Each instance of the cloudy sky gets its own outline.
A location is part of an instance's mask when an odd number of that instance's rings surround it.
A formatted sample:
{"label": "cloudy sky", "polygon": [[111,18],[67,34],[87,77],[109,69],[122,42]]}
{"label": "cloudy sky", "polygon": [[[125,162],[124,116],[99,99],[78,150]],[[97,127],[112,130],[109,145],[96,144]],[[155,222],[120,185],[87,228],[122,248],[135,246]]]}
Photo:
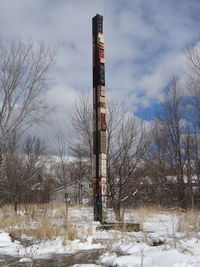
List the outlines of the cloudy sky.
{"label": "cloudy sky", "polygon": [[152,118],[154,107],[162,101],[162,96],[172,74],[182,75],[184,68],[184,51],[187,47],[195,45],[199,41],[200,35],[199,21],[200,17],[200,0],[87,0],[0,0],[0,35],[2,40],[9,41],[13,38],[18,37],[35,42],[42,40],[58,49],[57,62],[51,75],[52,79],[49,90],[46,97],[49,104],[58,106],[57,116],[62,119],[71,109],[75,99],[80,93],[92,91],[92,58],[91,19],[98,13],[104,16],[105,53],[106,57],[106,84],[108,91],[108,96],[121,103],[130,111],[147,120]]}

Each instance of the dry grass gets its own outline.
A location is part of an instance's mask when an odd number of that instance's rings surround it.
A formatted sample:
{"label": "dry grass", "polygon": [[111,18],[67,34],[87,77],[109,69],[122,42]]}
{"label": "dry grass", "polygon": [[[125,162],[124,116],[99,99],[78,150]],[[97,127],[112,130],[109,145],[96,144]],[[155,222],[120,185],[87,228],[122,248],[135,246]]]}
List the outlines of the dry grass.
{"label": "dry grass", "polygon": [[132,222],[138,222],[140,223],[140,227],[141,231],[143,229],[143,225],[147,218],[148,218],[155,215],[159,214],[163,214],[164,210],[159,206],[142,206],[136,209],[127,210],[129,216],[128,217],[130,221],[130,218]]}
{"label": "dry grass", "polygon": [[198,210],[193,209],[186,212],[180,212],[177,214],[178,218],[178,226],[177,230],[180,232],[189,233],[195,233],[200,231],[200,211]]}
{"label": "dry grass", "polygon": [[9,229],[14,227],[14,226],[18,225],[19,221],[17,217],[15,216],[5,217],[1,216],[0,223],[0,229],[9,230]]}
{"label": "dry grass", "polygon": [[142,218],[146,218],[151,216],[157,214],[163,213],[163,209],[159,206],[153,206],[145,207],[143,206],[135,210],[136,214],[137,212],[138,217]]}
{"label": "dry grass", "polygon": [[62,241],[63,246],[67,245],[68,241],[78,239],[80,239],[78,235],[77,228],[76,230],[75,226],[69,223],[69,224],[66,225],[65,223],[64,228],[64,232],[62,232],[63,242]]}
{"label": "dry grass", "polygon": [[1,209],[1,213],[4,217],[8,217],[9,215],[9,218],[11,214],[11,217],[14,213],[15,215],[14,206],[12,205],[4,205]]}
{"label": "dry grass", "polygon": [[38,205],[34,204],[31,205],[20,205],[17,214],[16,214],[13,206],[9,205],[5,205],[0,211],[0,228],[6,231],[19,238],[22,235],[31,236],[38,239],[43,240],[49,240],[53,239],[58,236],[63,237],[65,243],[67,243],[67,240],[73,240],[79,238],[75,227],[67,220],[66,207],[63,205],[57,208],[55,205],[47,204],[40,204]]}
{"label": "dry grass", "polygon": [[178,218],[178,223],[176,227],[175,231],[187,233],[195,233],[200,231],[200,211],[198,210],[193,209],[186,211],[181,210],[179,209],[167,210],[162,208],[158,206],[154,206],[152,207],[142,207],[136,210],[135,211],[141,223],[147,218],[152,216],[153,215],[167,213],[173,214],[174,216]]}

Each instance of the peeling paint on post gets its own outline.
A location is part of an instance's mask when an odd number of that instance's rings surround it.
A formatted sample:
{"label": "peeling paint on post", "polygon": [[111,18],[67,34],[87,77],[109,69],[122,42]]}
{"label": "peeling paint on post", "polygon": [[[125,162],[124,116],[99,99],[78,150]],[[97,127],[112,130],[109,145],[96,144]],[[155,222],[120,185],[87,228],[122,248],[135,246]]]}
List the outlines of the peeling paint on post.
{"label": "peeling paint on post", "polygon": [[106,161],[107,161],[106,154],[106,116],[105,87],[105,62],[104,47],[103,24],[103,17],[97,14],[92,20],[93,49],[93,168],[94,190],[94,220],[103,223],[107,223],[107,184]]}

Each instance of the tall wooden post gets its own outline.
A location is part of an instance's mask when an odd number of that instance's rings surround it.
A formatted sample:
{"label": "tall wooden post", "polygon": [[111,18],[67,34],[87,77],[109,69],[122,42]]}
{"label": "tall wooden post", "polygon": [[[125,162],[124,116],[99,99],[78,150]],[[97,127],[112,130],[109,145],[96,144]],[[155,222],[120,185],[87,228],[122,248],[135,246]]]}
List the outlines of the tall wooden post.
{"label": "tall wooden post", "polygon": [[106,161],[106,113],[105,90],[105,68],[104,47],[103,24],[103,17],[97,14],[92,20],[93,47],[93,168],[94,190],[94,220],[103,223],[107,223],[107,184]]}

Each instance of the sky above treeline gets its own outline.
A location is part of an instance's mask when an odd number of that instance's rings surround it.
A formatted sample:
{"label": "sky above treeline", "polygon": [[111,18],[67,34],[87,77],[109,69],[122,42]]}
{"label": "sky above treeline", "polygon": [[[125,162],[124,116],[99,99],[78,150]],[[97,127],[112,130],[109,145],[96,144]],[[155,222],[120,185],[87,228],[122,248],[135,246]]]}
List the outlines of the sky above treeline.
{"label": "sky above treeline", "polygon": [[66,113],[71,111],[74,101],[81,93],[91,92],[92,88],[92,19],[97,13],[103,15],[104,19],[105,50],[106,62],[106,84],[108,91],[108,97],[122,104],[129,111],[147,120],[152,119],[154,108],[162,101],[163,93],[173,73],[180,76],[184,74],[185,59],[184,54],[186,48],[198,44],[200,36],[200,0],[194,0],[91,0],[0,0],[0,32],[1,40],[8,42],[15,37],[36,42],[43,41],[57,48],[57,62],[51,74],[51,80],[50,87],[45,96],[49,104],[58,106],[57,115],[59,119],[64,119]]}

